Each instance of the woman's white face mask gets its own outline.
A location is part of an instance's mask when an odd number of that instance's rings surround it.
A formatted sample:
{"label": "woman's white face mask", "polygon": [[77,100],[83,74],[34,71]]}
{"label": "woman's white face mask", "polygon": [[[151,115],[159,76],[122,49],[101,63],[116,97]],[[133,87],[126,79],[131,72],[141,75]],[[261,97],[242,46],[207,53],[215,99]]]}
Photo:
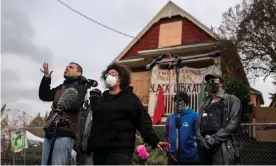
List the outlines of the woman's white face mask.
{"label": "woman's white face mask", "polygon": [[116,77],[114,77],[110,75],[109,74],[106,78],[105,83],[106,83],[106,87],[109,88],[110,88],[116,85],[117,81]]}

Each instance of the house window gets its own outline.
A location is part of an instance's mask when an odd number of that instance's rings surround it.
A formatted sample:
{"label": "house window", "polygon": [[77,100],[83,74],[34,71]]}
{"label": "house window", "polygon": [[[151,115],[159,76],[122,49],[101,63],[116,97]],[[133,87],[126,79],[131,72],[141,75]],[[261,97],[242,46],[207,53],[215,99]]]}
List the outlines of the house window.
{"label": "house window", "polygon": [[170,46],[181,45],[182,35],[182,21],[175,21],[177,22],[165,23],[160,25],[159,40],[159,48],[164,47]]}

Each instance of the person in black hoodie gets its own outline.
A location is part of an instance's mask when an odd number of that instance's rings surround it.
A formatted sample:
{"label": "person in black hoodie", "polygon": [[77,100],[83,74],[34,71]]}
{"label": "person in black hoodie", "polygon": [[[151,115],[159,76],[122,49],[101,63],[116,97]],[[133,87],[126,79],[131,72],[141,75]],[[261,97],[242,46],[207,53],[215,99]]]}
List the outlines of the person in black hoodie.
{"label": "person in black hoodie", "polygon": [[[57,108],[57,104],[61,96],[67,88],[71,88],[71,87],[75,88],[78,92],[78,98],[76,102],[72,104],[70,108],[63,113],[63,117],[69,120],[69,124],[63,127],[59,127],[56,132],[56,141],[55,141],[51,164],[56,165],[68,165],[70,160],[70,154],[74,144],[77,136],[78,120],[79,113],[83,103],[84,98],[86,94],[86,89],[85,85],[87,80],[82,75],[82,69],[80,65],[76,63],[72,62],[66,68],[64,72],[64,76],[65,80],[62,84],[54,88],[50,87],[51,82],[51,78],[52,70],[50,73],[48,68],[48,64],[44,63],[42,71],[44,75],[41,82],[39,89],[39,97],[42,101],[46,101],[48,102],[52,101],[52,109],[49,115],[46,119],[46,123],[51,119],[53,111]],[[45,137],[42,150],[42,159],[41,164],[46,166],[48,158],[52,136],[51,132],[45,131]]]}
{"label": "person in black hoodie", "polygon": [[93,124],[88,142],[88,151],[93,153],[94,165],[130,165],[135,147],[135,140],[136,129],[140,132],[145,142],[149,144],[153,148],[159,147],[161,150],[170,145],[165,142],[161,142],[155,133],[152,127],[152,121],[149,115],[143,106],[139,98],[134,94],[133,89],[130,85],[131,78],[129,69],[127,67],[117,63],[112,63],[102,73],[101,77],[104,81],[106,86],[109,90],[104,92],[94,112],[93,120]]}

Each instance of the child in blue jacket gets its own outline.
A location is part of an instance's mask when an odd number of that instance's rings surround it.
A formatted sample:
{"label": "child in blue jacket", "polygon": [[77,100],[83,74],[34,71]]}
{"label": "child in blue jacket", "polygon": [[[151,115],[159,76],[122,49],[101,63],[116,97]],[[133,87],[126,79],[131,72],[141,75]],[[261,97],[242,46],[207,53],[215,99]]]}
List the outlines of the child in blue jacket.
{"label": "child in blue jacket", "polygon": [[[187,93],[183,92],[179,92],[179,109],[181,113],[180,118],[181,123],[180,132],[180,142],[180,165],[194,165],[198,164],[199,161],[197,144],[196,143],[196,122],[199,114],[187,106],[189,102],[189,97]],[[167,142],[171,144],[171,147],[167,150],[168,156],[168,165],[178,165],[177,145],[176,132],[176,117],[177,115],[176,110],[175,112],[168,116],[167,120],[166,121],[166,134]],[[175,106],[175,110],[176,108],[176,96],[175,94],[174,100]]]}

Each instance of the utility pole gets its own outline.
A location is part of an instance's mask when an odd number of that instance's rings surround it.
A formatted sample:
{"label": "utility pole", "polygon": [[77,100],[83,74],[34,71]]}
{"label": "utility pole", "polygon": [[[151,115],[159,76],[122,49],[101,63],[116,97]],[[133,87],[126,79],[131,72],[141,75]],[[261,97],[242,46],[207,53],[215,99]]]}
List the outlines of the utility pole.
{"label": "utility pole", "polygon": [[23,150],[22,148],[23,152],[23,165],[27,164],[26,163],[25,159],[26,160],[25,158],[26,156],[25,146],[25,142],[28,141],[24,139],[28,139],[25,137],[27,137],[26,132],[26,120],[27,116],[26,118],[26,113],[27,112],[23,111],[23,117],[22,115],[23,119],[23,127],[24,129],[23,128],[24,132],[23,142],[24,140],[23,146]]}

